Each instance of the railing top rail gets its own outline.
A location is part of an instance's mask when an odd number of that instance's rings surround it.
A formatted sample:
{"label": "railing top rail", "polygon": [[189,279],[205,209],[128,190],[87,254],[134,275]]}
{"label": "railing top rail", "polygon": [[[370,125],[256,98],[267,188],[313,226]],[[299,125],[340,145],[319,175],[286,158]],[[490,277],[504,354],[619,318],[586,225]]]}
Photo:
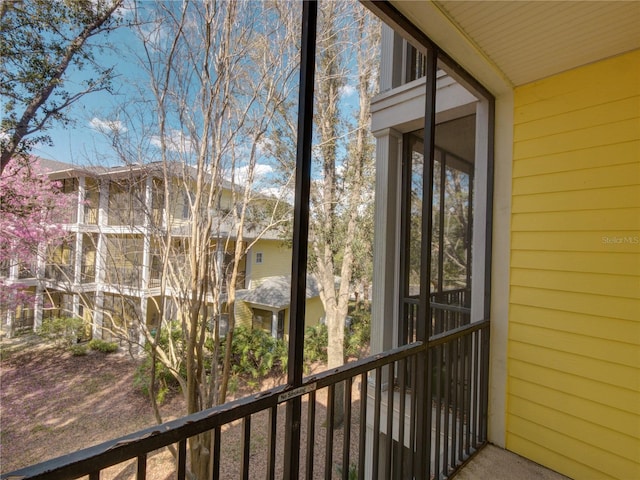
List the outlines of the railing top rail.
{"label": "railing top rail", "polygon": [[154,426],[110,441],[12,472],[0,475],[0,479],[46,479],[51,480],[77,478],[88,474],[137,457],[148,452],[176,443],[182,440],[267,409],[313,390],[322,388],[365,373],[383,365],[391,363],[415,354],[426,348],[425,344],[418,342],[390,350],[304,379],[302,385],[296,388],[286,385],[280,386],[252,396],[243,398],[159,425]]}
{"label": "railing top rail", "polygon": [[465,325],[437,334],[431,336],[428,341],[428,346],[431,347],[451,341],[476,331],[490,327],[490,321],[487,319],[479,321]]}
{"label": "railing top rail", "polygon": [[466,314],[470,314],[471,310],[470,308],[453,305],[431,302],[430,305],[434,309],[450,311],[460,313]]}

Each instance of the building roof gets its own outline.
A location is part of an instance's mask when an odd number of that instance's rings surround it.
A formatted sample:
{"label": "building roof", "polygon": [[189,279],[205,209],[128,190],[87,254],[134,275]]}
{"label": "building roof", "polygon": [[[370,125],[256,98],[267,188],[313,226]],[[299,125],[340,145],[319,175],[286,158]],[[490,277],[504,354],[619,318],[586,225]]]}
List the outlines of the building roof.
{"label": "building roof", "polygon": [[52,172],[73,169],[77,167],[72,164],[58,161],[54,160],[46,159],[39,157],[33,156],[30,158],[34,161],[37,161],[44,170],[49,173]]}
{"label": "building roof", "polygon": [[[290,305],[291,287],[291,277],[288,275],[265,277],[259,286],[253,289],[246,289],[237,291],[236,296],[238,299],[255,305],[271,308],[283,309]],[[306,298],[313,298],[319,296],[319,285],[316,278],[308,274],[307,279]]]}

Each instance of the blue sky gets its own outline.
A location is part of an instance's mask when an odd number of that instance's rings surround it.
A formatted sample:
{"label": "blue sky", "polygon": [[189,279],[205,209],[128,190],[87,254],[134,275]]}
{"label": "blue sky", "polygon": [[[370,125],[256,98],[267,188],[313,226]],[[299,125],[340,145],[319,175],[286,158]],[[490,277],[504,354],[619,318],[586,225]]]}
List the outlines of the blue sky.
{"label": "blue sky", "polygon": [[[105,91],[91,93],[78,100],[67,112],[72,121],[71,125],[65,126],[55,122],[45,133],[51,137],[53,145],[39,144],[32,149],[32,153],[44,158],[77,164],[96,163],[96,157],[102,157],[102,162],[109,161],[111,148],[110,142],[97,129],[102,122],[114,119],[113,112],[117,109],[117,105],[133,92],[130,85],[144,80],[142,74],[136,66],[131,56],[131,50],[138,42],[133,32],[126,28],[121,28],[100,39],[100,44],[107,46],[100,52],[96,50],[96,57],[103,67],[114,66],[115,77],[112,85],[115,95]],[[75,84],[91,75],[91,70],[81,71],[68,71],[66,86],[72,91]]]}
{"label": "blue sky", "polygon": [[[41,157],[81,165],[114,165],[121,164],[116,155],[110,140],[104,132],[114,127],[120,128],[122,113],[118,113],[123,104],[134,103],[130,100],[139,94],[140,89],[144,90],[149,83],[147,75],[137,64],[134,52],[139,52],[141,43],[134,32],[125,27],[113,31],[101,41],[108,46],[100,52],[96,52],[96,56],[103,67],[112,66],[116,69],[113,84],[113,94],[106,92],[92,93],[81,98],[67,113],[74,122],[66,127],[56,123],[45,132],[52,138],[53,145],[38,144],[32,149],[32,153]],[[354,88],[348,84],[343,90],[343,113],[349,118],[357,108],[358,97]],[[76,72],[69,74],[69,85],[88,77],[91,72]],[[149,152],[153,156],[153,138],[146,137],[145,141],[151,146]],[[268,168],[263,164],[259,172],[268,176]],[[131,122],[127,122],[132,130]]]}

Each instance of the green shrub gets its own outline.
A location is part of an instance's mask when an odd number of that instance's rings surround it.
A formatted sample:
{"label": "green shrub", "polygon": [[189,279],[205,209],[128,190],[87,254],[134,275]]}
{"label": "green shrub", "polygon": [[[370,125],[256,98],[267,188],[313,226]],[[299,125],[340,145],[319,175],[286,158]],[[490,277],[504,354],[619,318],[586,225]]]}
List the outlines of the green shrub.
{"label": "green shrub", "polygon": [[[179,384],[172,372],[160,361],[156,359],[155,366],[155,398],[158,404],[162,404],[170,393],[178,391]],[[134,373],[133,385],[140,390],[143,395],[149,397],[151,393],[151,373],[153,362],[150,344],[145,344],[145,351],[146,353],[143,361],[139,364]],[[168,328],[163,328],[160,332],[158,339],[158,344],[161,349],[168,349],[170,339],[176,350],[179,357],[183,357],[184,343],[182,340],[182,332],[178,323],[173,321]],[[180,374],[184,377],[186,376],[186,368],[183,361]]]}
{"label": "green shrub", "polygon": [[[354,463],[352,463],[349,467],[348,476],[349,480],[357,480],[358,478],[358,465]],[[343,465],[341,464],[336,464],[335,469],[336,467],[336,472],[342,479],[343,469]]]}
{"label": "green shrub", "polygon": [[[179,386],[178,382],[168,369],[160,361],[156,361],[155,390],[157,404],[163,404],[168,394],[178,390]],[[143,395],[150,397],[152,358],[149,351],[141,364],[139,364],[134,373],[134,378],[133,383],[136,388],[140,390]]]}
{"label": "green shrub", "polygon": [[274,339],[267,331],[259,329],[250,330],[244,327],[237,327],[234,331],[232,346],[232,374],[247,377],[249,381],[263,378],[272,373],[283,374],[286,370],[287,345],[281,340]]}
{"label": "green shrub", "polygon": [[305,330],[304,350],[305,365],[319,361],[324,362],[328,361],[327,360],[328,330],[326,325],[321,324],[309,327]]}
{"label": "green shrub", "polygon": [[370,305],[366,305],[362,306],[359,304],[350,309],[351,325],[345,332],[345,356],[360,358],[364,350],[367,349],[370,343],[370,324],[371,314]]}
{"label": "green shrub", "polygon": [[118,344],[114,342],[109,342],[99,339],[92,339],[88,345],[90,349],[101,352],[106,354],[116,352],[118,349]]}
{"label": "green shrub", "polygon": [[41,326],[38,330],[39,335],[53,342],[60,347],[66,348],[77,343],[78,339],[83,333],[83,320],[76,317],[53,317],[44,319]]}
{"label": "green shrub", "polygon": [[85,356],[88,354],[88,350],[87,345],[81,344],[75,344],[77,345],[73,345],[69,348],[73,356]]}

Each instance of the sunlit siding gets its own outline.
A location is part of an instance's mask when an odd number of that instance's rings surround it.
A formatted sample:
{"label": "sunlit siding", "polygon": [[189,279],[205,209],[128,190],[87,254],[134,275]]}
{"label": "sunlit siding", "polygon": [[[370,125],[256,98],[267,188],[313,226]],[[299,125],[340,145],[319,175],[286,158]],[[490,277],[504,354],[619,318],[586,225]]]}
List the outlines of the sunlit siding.
{"label": "sunlit siding", "polygon": [[[320,299],[320,297],[315,297],[306,299],[305,312],[305,328],[320,324],[320,320],[325,314],[324,308]],[[290,308],[285,309],[285,336],[288,336],[290,317]]]}
{"label": "sunlit siding", "polygon": [[245,302],[240,300],[236,300],[235,305],[235,327],[242,327],[250,329],[252,328],[252,311],[250,306]]}
{"label": "sunlit siding", "polygon": [[[251,280],[252,284],[251,288],[258,286],[264,278],[272,276],[287,275],[291,275],[291,249],[285,245],[281,240],[273,240],[261,239],[251,249],[250,253],[251,257]],[[261,254],[262,263],[257,263],[257,254]]]}
{"label": "sunlit siding", "polygon": [[515,90],[510,317],[508,356],[507,419],[507,448],[576,479],[640,478],[640,50],[571,71],[519,88]]}

